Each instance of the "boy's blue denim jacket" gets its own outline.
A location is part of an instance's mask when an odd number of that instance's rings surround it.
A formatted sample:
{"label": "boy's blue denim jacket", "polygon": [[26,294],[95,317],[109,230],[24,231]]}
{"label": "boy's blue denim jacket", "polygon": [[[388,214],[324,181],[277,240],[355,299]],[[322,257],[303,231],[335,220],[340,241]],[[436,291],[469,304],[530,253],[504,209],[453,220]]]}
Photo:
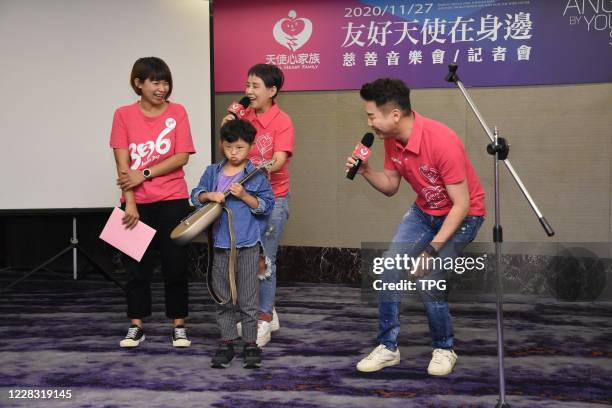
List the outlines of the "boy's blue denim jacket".
{"label": "boy's blue denim jacket", "polygon": [[[230,208],[233,214],[233,221],[237,247],[250,247],[260,242],[265,230],[268,221],[268,217],[274,206],[275,201],[271,186],[265,174],[260,172],[245,183],[244,187],[247,193],[257,198],[259,205],[256,209],[252,209],[243,201],[230,194],[226,199],[224,205]],[[205,204],[199,202],[198,197],[201,192],[216,192],[218,179],[226,160],[224,160],[207,167],[198,184],[191,192],[191,200],[197,210]],[[227,214],[224,209],[218,222],[219,224],[214,237],[214,248],[231,248]],[[255,166],[248,160],[244,170],[244,176],[255,170]]]}

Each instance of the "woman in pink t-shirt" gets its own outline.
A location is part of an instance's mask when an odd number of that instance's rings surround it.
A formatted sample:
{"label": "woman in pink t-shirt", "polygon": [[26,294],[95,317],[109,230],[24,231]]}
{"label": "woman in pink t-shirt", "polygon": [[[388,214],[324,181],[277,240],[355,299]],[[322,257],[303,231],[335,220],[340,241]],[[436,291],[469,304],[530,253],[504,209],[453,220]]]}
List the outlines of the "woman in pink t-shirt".
{"label": "woman in pink t-shirt", "polygon": [[130,83],[140,100],[132,104],[118,108],[114,115],[110,143],[113,149],[118,175],[117,184],[122,190],[121,201],[125,210],[123,222],[127,228],[133,228],[140,220],[157,231],[152,242],[139,263],[125,256],[129,279],[126,286],[127,304],[127,316],[132,322],[127,334],[120,343],[120,347],[136,347],[145,339],[142,319],[151,315],[151,281],[155,264],[154,249],[160,250],[162,271],[164,278],[166,314],[173,322],[173,347],[190,347],[185,327],[185,319],[188,314],[187,250],[173,243],[169,233],[189,211],[187,184],[184,178],[183,166],[187,164],[190,154],[195,152],[186,111],[182,106],[168,100],[172,90],[172,79],[170,69],[163,60],[155,57],[147,57],[136,60],[131,73]]}
{"label": "woman in pink t-shirt", "polygon": [[[252,123],[257,131],[256,138],[248,157],[256,165],[265,160],[276,159],[275,163],[268,173],[275,197],[275,205],[262,240],[267,264],[265,273],[261,275],[260,296],[260,312],[258,318],[258,333],[257,344],[261,348],[271,340],[271,332],[279,329],[278,317],[274,308],[276,287],[276,257],[278,248],[289,214],[289,189],[290,183],[289,164],[294,148],[294,128],[290,117],[280,109],[275,100],[284,82],[283,72],[276,66],[269,64],[256,64],[248,70],[245,94],[250,98],[250,104],[246,111],[244,118]],[[223,123],[234,118],[233,114],[223,118]]]}

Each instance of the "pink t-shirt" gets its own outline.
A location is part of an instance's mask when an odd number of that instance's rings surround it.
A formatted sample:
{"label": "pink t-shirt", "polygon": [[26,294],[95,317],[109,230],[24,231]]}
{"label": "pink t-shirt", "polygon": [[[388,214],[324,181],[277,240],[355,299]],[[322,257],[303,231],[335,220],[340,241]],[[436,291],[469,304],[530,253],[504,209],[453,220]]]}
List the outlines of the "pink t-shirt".
{"label": "pink t-shirt", "polygon": [[406,146],[393,139],[384,139],[385,153],[385,168],[396,171],[408,181],[417,195],[416,204],[426,213],[436,216],[446,215],[453,206],[444,185],[454,184],[467,180],[470,197],[470,207],[468,215],[477,216],[482,216],[486,215],[484,190],[459,138],[453,131],[441,123],[422,116],[413,111],[414,115],[414,125]]}
{"label": "pink t-shirt", "polygon": [[[126,149],[130,152],[132,170],[142,170],[150,167],[177,153],[195,153],[187,113],[182,105],[169,102],[166,111],[162,114],[152,118],[144,115],[140,109],[138,101],[136,103],[118,108],[114,115],[110,141],[110,146],[114,149]],[[136,203],[149,203],[167,200],[180,199],[189,197],[183,169],[179,168],[170,173],[147,180],[133,190]]]}
{"label": "pink t-shirt", "polygon": [[271,159],[275,151],[282,151],[287,152],[289,157],[282,168],[270,175],[270,181],[275,197],[284,197],[289,193],[290,185],[289,163],[291,158],[294,146],[294,128],[291,119],[285,112],[281,111],[275,102],[267,111],[258,116],[253,108],[247,108],[244,119],[249,121],[256,128],[257,132],[254,145],[250,151],[248,157],[255,165],[259,165],[263,161]]}

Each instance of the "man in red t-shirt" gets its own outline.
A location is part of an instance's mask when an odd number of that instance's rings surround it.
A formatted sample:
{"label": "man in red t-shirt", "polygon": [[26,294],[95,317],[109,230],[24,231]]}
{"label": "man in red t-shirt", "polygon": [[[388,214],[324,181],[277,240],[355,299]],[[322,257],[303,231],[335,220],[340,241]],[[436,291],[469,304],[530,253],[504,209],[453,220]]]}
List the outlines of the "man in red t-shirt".
{"label": "man in red t-shirt", "polygon": [[[384,140],[385,154],[384,170],[376,171],[364,161],[358,172],[377,190],[390,197],[398,191],[402,177],[410,184],[417,195],[416,201],[402,219],[384,258],[393,258],[397,255],[423,259],[422,264],[409,272],[418,278],[414,287],[420,294],[425,307],[432,339],[433,356],[427,370],[430,375],[446,375],[452,372],[457,358],[453,348],[453,333],[445,286],[448,271],[440,267],[427,270],[427,258],[455,259],[463,248],[474,239],[486,215],[484,190],[459,138],[452,130],[440,123],[422,116],[411,109],[409,90],[402,81],[384,78],[362,86],[360,94],[365,103],[368,124],[379,137]],[[392,289],[399,285],[385,287],[379,298],[379,321],[378,346],[356,365],[361,372],[373,372],[399,363],[400,355],[397,345],[399,330],[400,291]],[[383,283],[398,283],[404,271],[395,267],[383,274]],[[425,280],[444,284],[426,289]],[[350,156],[345,164],[349,169],[357,162]]]}

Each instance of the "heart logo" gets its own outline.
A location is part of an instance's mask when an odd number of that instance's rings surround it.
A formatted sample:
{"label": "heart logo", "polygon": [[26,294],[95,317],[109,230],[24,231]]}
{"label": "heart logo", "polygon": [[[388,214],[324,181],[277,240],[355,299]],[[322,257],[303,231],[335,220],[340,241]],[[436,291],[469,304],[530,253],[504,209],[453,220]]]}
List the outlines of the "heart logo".
{"label": "heart logo", "polygon": [[257,136],[256,143],[257,147],[259,150],[262,156],[273,148],[273,140],[269,133],[267,133],[258,137]]}
{"label": "heart logo", "polygon": [[431,167],[430,167],[426,164],[422,164],[419,168],[419,170],[421,174],[425,179],[429,181],[430,184],[435,184],[439,177],[439,173],[435,168]]}
{"label": "heart logo", "polygon": [[280,44],[292,51],[295,51],[303,46],[309,39],[312,33],[312,22],[306,18],[297,18],[297,14],[295,10],[291,10],[288,14],[288,18],[283,18],[274,25],[273,31],[273,35],[276,41]]}
{"label": "heart logo", "polygon": [[427,187],[422,190],[422,194],[424,195],[426,201],[429,208],[439,208],[443,206],[447,200],[447,196],[445,188],[441,186],[433,186],[431,187]]}

